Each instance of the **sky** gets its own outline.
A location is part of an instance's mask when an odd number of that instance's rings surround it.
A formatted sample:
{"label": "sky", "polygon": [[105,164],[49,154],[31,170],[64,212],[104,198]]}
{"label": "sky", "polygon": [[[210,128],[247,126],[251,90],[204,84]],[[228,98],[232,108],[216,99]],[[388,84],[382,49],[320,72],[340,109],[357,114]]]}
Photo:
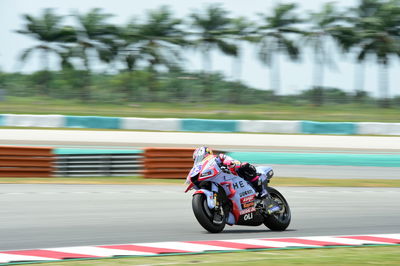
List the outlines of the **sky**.
{"label": "sky", "polygon": [[[38,54],[34,55],[22,68],[18,62],[18,57],[24,49],[33,46],[36,42],[29,37],[15,33],[15,30],[21,29],[24,22],[22,14],[39,15],[43,8],[55,8],[58,14],[69,14],[73,11],[86,12],[92,8],[100,6],[104,11],[116,15],[109,21],[118,24],[126,23],[134,16],[143,17],[147,10],[156,8],[162,5],[169,5],[178,17],[185,17],[196,9],[200,9],[211,3],[220,3],[234,16],[244,16],[250,19],[257,20],[257,13],[263,12],[268,13],[275,4],[291,2],[299,4],[299,14],[305,14],[305,11],[318,11],[324,3],[333,1],[323,0],[294,0],[290,1],[278,0],[220,0],[216,1],[174,0],[167,1],[155,0],[37,0],[0,0],[0,70],[8,72],[13,72],[17,71],[30,72],[40,69],[40,59]],[[279,57],[281,76],[281,94],[287,94],[295,93],[311,88],[313,79],[312,74],[313,68],[311,51],[306,49],[300,62],[294,63],[283,56]],[[339,88],[350,92],[354,91],[354,79],[356,67],[352,55],[342,55],[333,49],[331,54],[334,62],[334,66],[325,70],[324,86]],[[258,60],[256,49],[246,44],[243,53],[241,79],[247,85],[263,90],[270,89],[270,70]],[[380,96],[377,89],[378,83],[378,68],[373,57],[365,63],[365,90],[374,96]],[[233,59],[222,55],[215,51],[212,55],[212,71],[222,71],[228,78],[234,78]],[[394,59],[389,69],[390,81],[390,96],[400,95],[400,60]],[[193,51],[185,54],[187,68],[193,70],[202,70],[201,54]],[[340,8],[354,6],[359,2],[356,0],[334,0]],[[54,60],[53,65],[56,66],[56,61]]]}

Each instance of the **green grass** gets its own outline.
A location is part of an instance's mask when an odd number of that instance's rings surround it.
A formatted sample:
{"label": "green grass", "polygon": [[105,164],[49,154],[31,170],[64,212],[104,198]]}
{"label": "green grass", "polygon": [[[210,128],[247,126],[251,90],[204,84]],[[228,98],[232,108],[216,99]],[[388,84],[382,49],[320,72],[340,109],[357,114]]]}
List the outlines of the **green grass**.
{"label": "green grass", "polygon": [[303,249],[287,250],[268,250],[248,252],[218,253],[195,255],[163,256],[155,257],[143,257],[112,259],[86,260],[81,261],[57,262],[47,263],[42,265],[57,266],[112,266],[135,265],[218,265],[249,265],[253,266],[276,265],[400,265],[400,246],[375,246],[373,247],[358,247],[336,248]]}
{"label": "green grass", "polygon": [[[136,185],[144,184],[181,185],[184,189],[184,179],[147,179],[136,176],[130,177],[68,177],[46,178],[6,178],[0,177],[0,183],[27,184],[123,184]],[[270,186],[305,186],[328,187],[400,187],[400,180],[392,179],[329,179],[307,178],[274,177],[271,181]]]}
{"label": "green grass", "polygon": [[41,98],[32,98],[8,97],[7,101],[0,103],[0,113],[28,114],[49,114],[82,115],[139,117],[160,118],[167,118],[171,117],[180,118],[226,119],[275,120],[303,120],[326,121],[355,121],[400,122],[400,108],[378,108],[372,105],[353,104],[330,105],[319,107],[309,105],[295,106],[288,104],[239,105],[230,104],[182,103],[146,103],[130,104],[124,103],[118,104],[109,104],[81,103],[75,100],[60,100]]}

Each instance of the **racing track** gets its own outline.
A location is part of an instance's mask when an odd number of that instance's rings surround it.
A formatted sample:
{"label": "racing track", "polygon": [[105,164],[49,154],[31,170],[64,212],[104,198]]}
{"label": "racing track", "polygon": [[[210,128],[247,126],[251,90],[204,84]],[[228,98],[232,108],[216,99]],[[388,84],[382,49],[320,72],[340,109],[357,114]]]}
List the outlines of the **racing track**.
{"label": "racing track", "polygon": [[247,227],[239,226],[227,227],[222,234],[209,234],[202,229],[193,216],[191,208],[191,195],[182,193],[184,186],[171,185],[167,186],[125,185],[56,185],[2,184],[0,188],[0,250],[48,248],[55,247],[88,245],[167,241],[234,239],[326,235],[389,233],[400,233],[400,188],[290,188],[286,187],[278,188],[286,197],[292,208],[292,224],[286,232],[271,232],[265,227]]}
{"label": "racing track", "polygon": [[[239,151],[241,150],[250,151],[315,153],[324,152],[342,153],[391,154],[400,154],[400,137],[374,136],[343,136],[321,135],[295,135],[219,133],[164,132],[119,131],[103,130],[98,131],[86,130],[50,130],[42,129],[38,130],[22,129],[0,129],[0,144],[15,145],[47,145],[56,147],[85,148],[111,148],[128,149],[154,146],[189,147],[204,145],[225,150]],[[291,177],[336,178],[369,178],[400,179],[399,167],[374,167],[307,165],[273,165],[276,176]]]}
{"label": "racing track", "polygon": [[[209,234],[202,229],[195,219],[191,209],[191,195],[183,193],[184,186],[83,185],[32,185],[0,184],[0,250],[27,249],[88,245],[168,241],[203,240],[303,236],[324,235],[340,235],[386,233],[400,233],[400,188],[277,188],[284,194],[292,208],[292,223],[286,232],[272,232],[263,227],[227,227],[222,234]],[[52,130],[3,129],[0,132],[0,144],[84,146],[94,146],[126,148],[153,146],[189,146],[208,145],[212,147],[232,149],[290,151],[320,152],[389,153],[398,154],[400,150],[400,137],[286,135],[197,133],[105,131]],[[400,178],[398,168],[387,167],[376,169],[366,167],[358,168],[334,167],[330,170],[321,166],[317,169],[303,166],[302,173],[306,176],[313,174],[329,173],[326,177],[345,176],[347,172],[349,177],[374,177]],[[289,165],[284,171],[299,172],[299,167],[291,169]],[[274,171],[279,175],[279,165]]]}

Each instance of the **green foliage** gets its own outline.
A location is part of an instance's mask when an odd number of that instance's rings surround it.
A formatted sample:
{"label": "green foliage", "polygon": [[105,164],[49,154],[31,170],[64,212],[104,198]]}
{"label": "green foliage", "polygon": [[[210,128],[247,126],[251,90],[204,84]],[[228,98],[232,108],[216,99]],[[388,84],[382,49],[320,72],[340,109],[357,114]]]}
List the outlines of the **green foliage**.
{"label": "green foliage", "polygon": [[[192,73],[180,71],[157,73],[142,70],[121,72],[116,74],[105,74],[91,73],[89,86],[88,80],[89,72],[85,70],[66,69],[61,71],[39,71],[31,74],[9,73],[0,73],[0,88],[3,88],[8,96],[25,97],[47,96],[42,94],[42,87],[46,79],[50,78],[48,98],[53,99],[74,99],[82,102],[83,87],[90,86],[91,94],[90,103],[124,104],[147,102],[182,103],[213,103],[246,105],[251,104],[283,104],[299,106],[309,104],[319,106],[323,104],[330,105],[340,105],[353,103],[380,104],[377,100],[368,96],[366,92],[359,92],[354,95],[336,88],[318,87],[304,91],[296,95],[276,96],[273,91],[265,91],[252,88],[240,82],[232,81],[227,81],[223,75],[219,73],[207,74],[207,88],[204,87],[204,73]],[[400,100],[398,96],[390,102],[396,106],[400,106]]]}
{"label": "green foliage", "polygon": [[353,98],[352,97],[351,95],[343,91],[336,88],[330,88],[314,87],[314,88],[310,90],[304,91],[301,95],[304,99],[305,100],[309,99],[311,103],[312,103],[318,106],[322,105],[322,103],[333,104],[345,104],[351,102]]}
{"label": "green foliage", "polygon": [[300,52],[298,45],[292,40],[287,37],[288,33],[299,33],[301,32],[294,27],[302,21],[295,12],[296,8],[296,4],[282,4],[275,7],[272,15],[259,14],[264,22],[264,24],[259,27],[258,34],[260,42],[259,51],[259,57],[262,62],[268,65],[273,64],[273,55],[280,52],[284,53],[294,60],[298,59]]}
{"label": "green foliage", "polygon": [[[36,40],[37,44],[22,51],[20,59],[23,63],[36,51],[40,52],[43,70],[28,75],[16,74],[0,74],[0,86],[5,87],[9,95],[22,96],[42,96],[61,99],[79,99],[84,102],[144,102],[148,101],[169,102],[202,102],[206,101],[241,104],[264,103],[272,100],[295,104],[335,104],[357,100],[365,102],[373,101],[359,87],[355,97],[335,89],[323,88],[324,66],[331,64],[326,39],[333,39],[343,52],[356,51],[356,61],[363,62],[367,57],[374,56],[381,67],[380,77],[381,105],[387,107],[391,102],[388,98],[388,66],[392,58],[400,57],[400,0],[360,0],[358,6],[341,10],[333,3],[324,4],[321,10],[304,15],[299,13],[297,5],[292,3],[278,4],[268,13],[259,14],[260,21],[254,22],[242,17],[232,17],[221,4],[211,4],[202,9],[193,11],[188,18],[177,18],[169,6],[162,6],[148,11],[144,18],[136,17],[125,25],[114,25],[108,21],[114,15],[106,13],[101,8],[94,8],[85,13],[72,13],[78,25],[74,26],[64,24],[65,15],[57,15],[53,9],[44,9],[39,16],[24,15],[24,24],[18,32]],[[227,81],[220,73],[212,73],[211,52],[217,49],[227,56],[236,57],[237,70],[239,71],[241,42],[247,42],[258,48],[259,59],[272,69],[271,86],[275,93],[256,90],[238,82]],[[282,53],[294,61],[301,57],[303,40],[314,50],[316,67],[312,89],[299,95],[281,97],[276,95],[279,90],[279,65],[275,54]],[[203,55],[203,73],[186,72],[182,52],[190,48],[199,49]],[[58,56],[61,72],[50,71],[49,55]],[[93,72],[93,65],[100,63],[105,69],[103,74]],[[240,70],[237,74],[240,80]]]}
{"label": "green foliage", "polygon": [[191,24],[195,31],[191,32],[195,39],[192,43],[192,46],[201,50],[203,54],[203,63],[204,71],[210,71],[212,67],[211,59],[209,54],[212,49],[217,49],[226,55],[237,56],[238,50],[237,46],[233,43],[232,38],[235,27],[232,18],[229,17],[229,12],[223,8],[218,4],[213,4],[208,6],[202,11],[197,10],[190,15],[191,20]]}

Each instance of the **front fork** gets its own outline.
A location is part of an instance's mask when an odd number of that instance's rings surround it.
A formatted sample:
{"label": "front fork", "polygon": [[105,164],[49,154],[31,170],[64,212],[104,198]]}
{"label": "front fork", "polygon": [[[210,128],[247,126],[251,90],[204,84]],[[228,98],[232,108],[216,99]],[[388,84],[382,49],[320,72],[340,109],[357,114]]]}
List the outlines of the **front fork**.
{"label": "front fork", "polygon": [[[203,193],[206,197],[207,201],[207,205],[210,210],[213,210],[213,223],[219,224],[223,222],[222,218],[226,215],[225,214],[223,207],[221,204],[221,200],[219,198],[218,193],[219,189],[217,185],[213,183],[211,183],[211,191],[206,189],[200,189],[195,192],[195,194],[199,193]],[[234,224],[234,218],[231,212],[229,215],[227,221],[228,224]]]}
{"label": "front fork", "polygon": [[211,189],[213,194],[214,216],[214,220],[213,222],[217,223],[222,222],[224,215],[223,206],[221,206],[221,203],[219,198],[218,195],[219,188],[218,187],[215,183],[210,183],[212,184]]}
{"label": "front fork", "polygon": [[218,193],[218,186],[213,183],[211,183],[211,191],[207,189],[202,188],[196,191],[194,194],[198,194],[201,193],[205,195],[206,196],[208,208],[212,210],[217,206],[218,202],[219,202],[217,197]]}

